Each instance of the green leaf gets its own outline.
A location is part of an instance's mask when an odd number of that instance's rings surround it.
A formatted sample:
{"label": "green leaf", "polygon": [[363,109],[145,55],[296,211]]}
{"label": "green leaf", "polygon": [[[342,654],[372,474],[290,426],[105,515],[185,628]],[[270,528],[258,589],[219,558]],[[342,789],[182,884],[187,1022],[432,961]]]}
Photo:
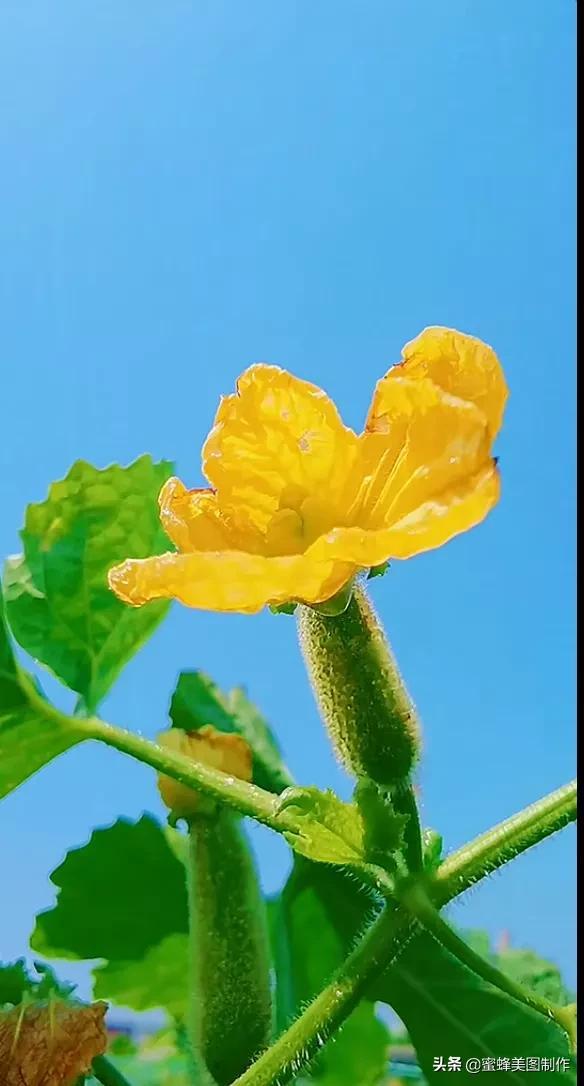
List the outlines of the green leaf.
{"label": "green leaf", "polygon": [[[423,1070],[429,1082],[440,1081],[440,1072],[433,1070],[435,1057],[461,1056],[463,1069],[466,1058],[483,1059],[541,1057],[569,1058],[568,1036],[554,1022],[514,1000],[477,976],[441,947],[431,935],[423,933],[412,940],[384,977],[383,994],[405,1024]],[[497,1070],[501,1081],[524,1083],[532,1082],[532,1073],[519,1069],[514,1071],[498,1069],[495,1062],[491,1070]],[[568,1084],[574,1080],[570,1072],[549,1070],[544,1081]],[[461,1079],[469,1081],[475,1076],[462,1070]]]}
{"label": "green leaf", "polygon": [[27,998],[38,1001],[46,1000],[50,995],[55,995],[65,999],[69,997],[74,990],[76,986],[59,981],[52,969],[44,963],[34,961],[34,968],[40,979],[34,977],[26,967],[25,960],[22,958],[10,964],[0,964],[0,1008],[7,1005],[17,1006]]}
{"label": "green leaf", "polygon": [[62,998],[68,998],[77,986],[64,982],[60,981],[52,968],[46,963],[38,961],[34,961],[33,965],[40,978],[35,987],[35,998],[41,1001],[48,998],[51,994],[60,996]]}
{"label": "green leaf", "polygon": [[386,561],[376,566],[370,567],[369,571],[366,578],[367,580],[382,576],[386,573],[390,566],[390,561]]}
{"label": "green leaf", "polygon": [[0,588],[0,798],[8,794],[48,762],[83,739],[76,729],[75,722],[57,711],[43,698],[32,676],[19,667],[14,656],[5,620],[3,597]]}
{"label": "green leaf", "polygon": [[94,998],[110,1000],[117,1005],[139,1011],[162,1008],[178,1021],[186,1017],[188,994],[188,937],[186,933],[173,933],[156,945],[148,948],[140,959],[131,961],[110,961],[94,970]]}
{"label": "green leaf", "polygon": [[491,939],[489,933],[485,931],[477,929],[460,929],[458,934],[471,948],[475,953],[488,960],[493,961],[494,957],[491,946]]}
{"label": "green leaf", "polygon": [[210,678],[200,671],[188,671],[180,673],[171,701],[169,713],[173,726],[186,731],[193,731],[209,724],[219,731],[232,733],[237,730],[232,715],[227,709],[227,698]]}
{"label": "green leaf", "polygon": [[63,862],[51,875],[51,880],[59,889],[57,904],[51,909],[39,914],[31,940],[32,948],[47,957],[75,959],[103,958],[117,963],[140,959],[167,936],[188,931],[187,903],[184,868],[169,845],[165,832],[153,818],[144,814],[136,823],[121,818],[109,828],[94,830],[88,843],[69,852]]}
{"label": "green leaf", "polygon": [[75,463],[65,478],[51,486],[46,501],[28,506],[22,536],[24,554],[6,562],[5,581],[8,620],[18,643],[80,696],[86,712],[91,713],[109,689],[122,668],[156,628],[168,609],[167,601],[158,601],[137,609],[128,606],[115,597],[107,585],[107,570],[127,557],[146,557],[169,549],[169,543],[159,522],[157,496],[173,467],[169,462],[155,463],[145,455],[126,468],[116,465],[100,470],[81,460]]}
{"label": "green leaf", "polygon": [[357,805],[344,803],[331,791],[322,792],[315,787],[303,788],[288,788],[280,797],[277,811],[292,811],[300,826],[299,832],[283,834],[296,852],[307,858],[321,863],[342,864],[359,864],[365,861],[365,831],[362,817]]}
{"label": "green leaf", "polygon": [[[195,1086],[187,1058],[170,1046],[160,1046],[159,1053],[153,1045],[147,1046],[143,1044],[137,1054],[116,1056],[111,1061],[132,1086]],[[86,1085],[93,1086],[93,1081]]]}
{"label": "green leaf", "polygon": [[544,999],[559,1006],[564,1006],[572,1002],[575,996],[563,983],[560,971],[556,965],[538,956],[534,951],[506,946],[496,951],[492,949],[490,935],[484,931],[472,929],[460,931],[460,935],[472,948],[477,953],[489,961],[514,981]]}
{"label": "green leaf", "polygon": [[281,614],[290,615],[294,614],[297,608],[297,603],[291,602],[277,605],[269,604],[269,610],[274,614]]}
{"label": "green leaf", "polygon": [[560,1005],[565,1005],[573,1002],[574,996],[563,984],[560,972],[557,966],[541,958],[530,949],[508,948],[496,954],[494,964],[517,983],[532,991],[547,1001]]}
{"label": "green leaf", "polygon": [[244,738],[252,749],[253,757],[253,783],[269,791],[280,793],[292,783],[292,779],[284,763],[277,743],[269,726],[258,710],[248,699],[243,689],[237,688],[225,695],[208,676],[199,671],[187,671],[180,674],[176,688],[171,699],[170,716],[173,725],[187,731],[196,730],[206,725],[211,725],[219,731],[238,734]]}
{"label": "green leaf", "polygon": [[434,873],[441,863],[443,856],[443,837],[438,832],[431,829],[426,829],[423,834],[423,860],[424,870],[430,874]]}
{"label": "green leaf", "polygon": [[30,990],[32,982],[25,964],[25,959],[21,958],[13,963],[7,964],[0,964],[0,1007],[7,1004],[17,1005],[21,1003],[24,994]]}
{"label": "green leaf", "polygon": [[[441,947],[432,936],[422,933],[411,938],[395,962],[371,986],[368,997],[391,1005],[405,1024],[428,1082],[440,1081],[432,1067],[436,1056],[488,1059],[535,1056],[569,1057],[568,1037],[553,1021],[517,1002],[476,976]],[[367,917],[367,901],[357,897],[348,879],[339,872],[309,864],[297,864],[282,894],[282,916],[279,921],[288,934],[288,969],[293,972],[295,992],[301,991],[303,1000],[309,999],[329,980],[333,972],[342,962],[372,914],[371,906]],[[530,1082],[530,1072],[500,1072],[501,1080],[516,1083]],[[572,1080],[570,1073],[548,1071],[546,1081],[569,1084]],[[459,1078],[469,1081],[474,1076],[462,1071]],[[280,949],[280,964],[285,960]]]}

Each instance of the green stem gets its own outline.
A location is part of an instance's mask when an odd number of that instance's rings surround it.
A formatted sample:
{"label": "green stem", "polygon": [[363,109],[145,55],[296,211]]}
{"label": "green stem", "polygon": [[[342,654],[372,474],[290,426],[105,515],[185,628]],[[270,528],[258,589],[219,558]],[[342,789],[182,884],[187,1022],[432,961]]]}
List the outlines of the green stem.
{"label": "green stem", "polygon": [[95,716],[86,718],[68,716],[40,696],[33,683],[23,674],[21,681],[30,704],[40,716],[58,725],[72,736],[72,743],[90,739],[98,740],[134,758],[237,811],[269,826],[279,832],[299,832],[296,821],[290,813],[278,810],[279,796],[177,753],[164,749],[157,744],[134,733],[108,723]]}
{"label": "green stem", "polygon": [[[346,1019],[377,975],[390,965],[415,930],[417,924],[400,909],[396,910],[386,907],[333,979],[303,1013],[233,1086],[272,1086],[276,1082],[282,1086],[312,1058],[333,1030]],[[570,784],[507,820],[458,851],[442,864],[427,891],[435,906],[442,906],[538,841],[543,839],[576,818],[576,784]],[[573,1037],[573,1016],[567,1008],[555,1008],[556,1021]],[[484,841],[489,838],[488,858],[485,854]]]}
{"label": "green stem", "polygon": [[149,765],[160,773],[165,774],[184,784],[200,791],[212,798],[244,815],[249,816],[279,832],[299,832],[295,818],[285,810],[278,811],[279,796],[210,767],[163,748],[157,744],[140,736],[93,717],[85,721],[81,720],[76,722],[84,737],[98,740]]}
{"label": "green stem", "polygon": [[388,959],[398,953],[412,926],[408,917],[387,907],[374,922],[363,938],[325,988],[311,1003],[305,1011],[245,1073],[237,1079],[233,1086],[272,1086],[276,1082],[281,1086],[297,1075],[302,1066],[311,1060],[335,1028],[343,1022],[360,1000],[369,984],[388,964]]}
{"label": "green stem", "polygon": [[129,1082],[123,1074],[104,1056],[96,1056],[92,1062],[92,1075],[104,1086],[130,1086]]}
{"label": "green stem", "polygon": [[547,1018],[553,1018],[564,1028],[562,1009],[541,998],[515,982],[491,963],[479,955],[462,939],[456,933],[440,915],[422,887],[418,884],[414,884],[399,898],[402,904],[442,946],[474,973],[518,1001],[542,1014]]}
{"label": "green stem", "polygon": [[404,833],[405,858],[408,871],[412,874],[419,873],[423,870],[423,847],[418,805],[412,784],[409,781],[404,785],[395,789],[392,794],[392,801],[395,811],[407,816]]}
{"label": "green stem", "polygon": [[431,886],[430,895],[435,905],[440,907],[466,891],[470,887],[514,858],[575,820],[577,813],[577,782],[574,780],[525,808],[478,837],[455,852],[440,865]]}

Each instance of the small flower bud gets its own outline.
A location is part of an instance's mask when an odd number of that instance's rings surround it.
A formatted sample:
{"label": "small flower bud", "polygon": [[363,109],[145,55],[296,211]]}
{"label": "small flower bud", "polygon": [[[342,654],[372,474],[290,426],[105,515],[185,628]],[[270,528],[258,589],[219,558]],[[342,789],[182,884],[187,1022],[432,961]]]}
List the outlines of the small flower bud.
{"label": "small flower bud", "polygon": [[[156,737],[158,744],[166,749],[245,781],[252,781],[252,752],[246,741],[239,735],[221,732],[207,724],[198,730],[188,732],[178,728],[172,728]],[[158,778],[158,787],[162,800],[176,819],[187,818],[214,810],[214,802],[192,788],[162,773]]]}

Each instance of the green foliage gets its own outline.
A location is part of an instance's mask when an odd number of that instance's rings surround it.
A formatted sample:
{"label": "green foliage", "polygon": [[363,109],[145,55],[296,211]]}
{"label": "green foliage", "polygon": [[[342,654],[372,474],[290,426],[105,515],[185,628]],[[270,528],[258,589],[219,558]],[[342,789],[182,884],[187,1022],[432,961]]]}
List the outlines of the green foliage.
{"label": "green foliage", "polygon": [[292,812],[299,826],[299,832],[283,834],[296,852],[314,861],[335,864],[359,864],[365,860],[365,829],[359,809],[355,805],[343,803],[332,791],[321,792],[315,787],[303,788],[291,787],[281,795],[278,810]]}
{"label": "green foliage", "polygon": [[516,948],[508,948],[495,955],[495,964],[510,977],[518,983],[539,995],[547,1001],[560,1005],[570,1004],[576,997],[563,984],[559,969],[553,964],[542,959],[531,950]]}
{"label": "green foliage", "polygon": [[140,958],[133,960],[110,960],[94,970],[94,999],[108,999],[116,1005],[140,1011],[162,1008],[178,1021],[186,1018],[188,987],[187,963],[188,959],[188,935],[183,932],[176,932],[165,937],[145,950]]}
{"label": "green foliage", "polygon": [[442,835],[431,829],[426,829],[423,834],[423,858],[424,870],[430,874],[436,871],[442,859],[443,845],[443,840]]}
{"label": "green foliage", "polygon": [[33,677],[19,666],[15,659],[5,620],[3,596],[0,588],[0,798],[8,794],[48,762],[80,741],[81,737],[75,730],[75,725],[53,709],[41,694]]}
{"label": "green foliage", "polygon": [[168,844],[163,830],[153,818],[145,815],[134,823],[121,818],[109,828],[94,830],[87,845],[71,850],[50,878],[59,889],[56,906],[39,915],[31,940],[32,948],[47,957],[92,959],[99,958],[114,962],[136,961],[168,935],[188,931],[188,925],[184,868]]}
{"label": "green foliage", "polygon": [[472,930],[461,932],[462,936],[471,947],[516,982],[546,1000],[559,1006],[570,1004],[576,996],[563,984],[560,971],[556,965],[540,957],[532,950],[506,946],[497,950],[493,950],[488,932]]}
{"label": "green foliage", "polygon": [[269,604],[269,610],[274,614],[278,614],[293,615],[297,608],[298,604],[294,603],[285,603],[279,605]]}
{"label": "green foliage", "polygon": [[[406,783],[419,749],[416,715],[377,619],[359,586],[349,604],[337,597],[326,617],[305,606],[299,609],[305,653],[324,716],[338,751],[358,779],[353,803],[344,803],[332,792],[294,786],[270,727],[240,687],[225,694],[200,670],[180,674],[169,712],[173,725],[190,732],[206,725],[244,737],[253,751],[253,783],[276,795],[266,796],[244,784],[230,790],[230,803],[281,831],[298,854],[283,893],[269,903],[271,958],[275,980],[274,1032],[279,1035],[340,968],[383,904],[363,886],[373,864],[395,873],[420,871],[405,846],[408,824],[396,808],[396,785]],[[233,811],[219,808],[218,817],[193,824],[188,838],[145,815],[135,822],[123,819],[93,833],[87,844],[70,851],[51,877],[58,890],[56,905],[38,916],[31,946],[47,957],[100,960],[94,972],[95,996],[135,1010],[162,1009],[198,1042],[220,1086],[232,1081],[267,1042],[270,1012],[269,965],[264,910],[248,848]],[[46,501],[28,507],[22,534],[23,554],[8,561],[5,575],[6,605],[0,592],[0,798],[49,761],[92,734],[160,769],[158,747],[91,717],[121,670],[166,614],[165,601],[134,609],[119,602],[107,587],[107,570],[127,556],[148,556],[170,547],[159,523],[156,497],[171,468],[145,455],[126,468],[97,469],[80,461],[50,491]],[[404,1022],[428,1082],[436,1081],[436,1056],[468,1058],[568,1057],[568,1038],[553,1016],[571,1028],[572,1008],[563,1018],[559,1010],[572,1000],[556,967],[527,949],[493,948],[484,932],[464,936],[481,957],[543,1001],[543,1014],[512,998],[465,966],[405,913],[409,900],[394,880],[383,883],[391,891],[388,918],[401,917],[403,938],[389,966],[368,981],[365,996],[297,1080],[329,1086],[380,1086],[386,1075],[389,1032],[376,1015],[376,1003],[389,1004]],[[22,960],[0,967],[0,1007],[70,995],[74,988],[60,983],[49,966],[35,961],[33,974]],[[143,1052],[117,1051],[116,1062],[136,1086],[185,1086],[189,1080],[186,1057],[176,1039],[155,1053],[148,1067]],[[16,661],[10,633],[26,651],[78,694],[77,717],[66,716],[49,703],[35,678]],[[535,810],[528,812],[526,841],[498,853],[500,864],[574,817],[574,791],[567,785],[538,839]],[[422,882],[431,896],[442,855],[442,838],[434,831],[425,831]],[[545,1082],[571,1083],[572,1074],[547,1072]],[[191,937],[186,886],[187,860],[191,874]],[[513,1083],[524,1082],[527,1075],[514,1070]],[[386,564],[371,570],[369,577],[384,573]],[[315,1034],[304,1041],[313,1053]],[[512,1077],[498,1071],[493,1082]],[[290,613],[296,605],[274,608]]]}
{"label": "green foliage", "polygon": [[65,999],[69,997],[75,989],[75,985],[70,985],[59,981],[54,972],[47,964],[35,961],[33,965],[38,976],[33,976],[26,965],[25,960],[22,958],[10,964],[0,964],[0,1008],[4,1008],[9,1005],[16,1006],[27,1000],[44,1001],[52,995]]}
{"label": "green foliage", "polygon": [[[160,1045],[158,1052],[155,1047],[141,1048],[136,1054],[118,1055],[113,1057],[111,1062],[125,1077],[132,1086],[196,1086],[190,1073],[187,1057],[169,1046],[164,1047]],[[97,1080],[93,1079],[85,1086],[99,1086]]]}
{"label": "green foliage", "polygon": [[367,580],[369,580],[378,577],[384,576],[390,566],[390,562],[386,561],[376,566],[370,568],[367,574]]}
{"label": "green foliage", "polygon": [[80,696],[84,710],[91,714],[109,689],[121,669],[155,629],[169,608],[167,602],[156,602],[139,609],[130,608],[117,599],[107,585],[107,571],[130,554],[139,558],[169,550],[169,542],[161,528],[158,515],[157,494],[173,468],[169,462],[155,463],[145,455],[126,468],[114,465],[100,471],[84,461],[77,461],[64,479],[51,485],[46,501],[28,506],[22,537],[23,554],[6,562],[5,587],[9,623],[19,644]]}
{"label": "green foliage", "polygon": [[[95,971],[95,995],[138,1010],[162,1007],[178,1019],[185,1015],[186,907],[183,874],[174,850],[182,851],[183,841],[174,833],[171,847],[163,830],[146,817],[133,825],[121,822],[108,829],[96,831],[88,845],[71,853],[52,879],[62,887],[56,909],[40,915],[32,945],[54,956],[108,957],[109,961]],[[469,972],[429,935],[414,935],[392,966],[371,986],[369,997],[390,1004],[404,1021],[429,1081],[437,1077],[432,1068],[434,1057],[441,1054],[481,1057],[523,1055],[567,1055],[567,1038],[555,1024],[513,1000]],[[373,898],[341,870],[299,859],[280,899],[270,902],[271,945],[276,975],[276,1031],[286,1027],[304,1003],[315,995],[338,967],[377,907]],[[352,1086],[353,1082],[376,1083],[385,1058],[389,1035],[375,1016],[373,1002],[366,1002],[352,1013],[334,1044],[327,1045],[309,1073],[330,1086]],[[114,898],[107,893],[107,875],[101,863],[109,854],[112,869],[123,871],[129,862],[135,864]],[[554,968],[523,951],[532,966],[532,977],[551,977]],[[156,886],[157,917],[143,913],[147,887]],[[489,945],[475,935],[469,939],[483,954]],[[88,885],[85,880],[88,868],[97,873]],[[503,968],[509,951],[498,957]],[[100,871],[106,876],[100,895]],[[128,918],[135,930],[128,933]]]}
{"label": "green foliage", "polygon": [[[439,1080],[439,1072],[432,1071],[435,1056],[461,1055],[464,1064],[465,1058],[545,1056],[569,1057],[569,1047],[566,1035],[554,1022],[503,993],[471,972],[440,945],[433,936],[424,933],[413,938],[383,978],[383,995],[405,1024],[422,1068],[429,1081]],[[572,1080],[566,1072],[547,1073],[546,1080],[568,1083]],[[508,1076],[511,1081],[520,1082],[525,1080],[519,1071]]]}
{"label": "green foliage", "polygon": [[219,731],[238,734],[244,738],[252,749],[253,757],[253,780],[260,788],[279,793],[293,782],[282,758],[279,747],[269,726],[256,707],[248,699],[244,690],[238,687],[225,695],[210,678],[200,671],[188,671],[180,674],[176,688],[171,698],[170,715],[173,725],[187,731],[196,730],[206,725],[211,725]]}
{"label": "green foliage", "polygon": [[[555,1023],[507,996],[472,973],[439,945],[432,935],[413,934],[393,964],[369,989],[369,998],[389,1004],[404,1022],[428,1081],[433,1082],[439,1072],[433,1072],[434,1056],[482,1057],[540,1055],[561,1057],[570,1055],[566,1035]],[[371,906],[340,873],[314,865],[298,863],[282,895],[277,927],[280,944],[277,961],[278,982],[286,992],[308,999],[319,991],[343,961],[371,912]],[[561,1071],[561,1081],[569,1083],[569,1075]],[[521,1081],[521,1074],[515,1071],[513,1081]],[[285,954],[281,944],[286,938],[287,942]]]}

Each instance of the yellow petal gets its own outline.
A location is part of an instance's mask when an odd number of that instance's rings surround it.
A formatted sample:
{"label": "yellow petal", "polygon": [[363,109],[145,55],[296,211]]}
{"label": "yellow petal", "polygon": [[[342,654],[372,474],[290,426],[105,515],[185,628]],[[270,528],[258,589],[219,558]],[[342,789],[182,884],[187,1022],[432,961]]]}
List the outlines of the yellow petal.
{"label": "yellow petal", "polygon": [[342,560],[363,566],[376,565],[390,558],[407,557],[441,545],[457,534],[471,528],[486,516],[499,497],[498,473],[490,454],[491,439],[486,416],[476,405],[445,393],[430,379],[393,378],[384,422],[388,429],[363,434],[361,438],[362,483],[345,525],[324,534],[307,549],[307,557]]}
{"label": "yellow petal", "polygon": [[236,527],[221,513],[215,492],[209,489],[188,490],[179,479],[173,477],[166,482],[159,495],[160,518],[165,532],[178,549],[184,552],[221,550],[241,546],[244,541],[250,550],[254,533],[251,525],[246,533]]}
{"label": "yellow petal", "polygon": [[179,554],[171,553],[143,560],[128,560],[109,571],[109,584],[118,597],[125,602],[138,606],[157,598],[175,599],[187,606],[200,609],[227,612],[256,613],[268,604],[279,604],[295,600],[310,603],[321,602],[330,598],[348,581],[355,571],[352,565],[332,560],[316,561],[302,554],[279,557],[271,557],[234,551]]}
{"label": "yellow petal", "polygon": [[500,428],[508,392],[501,365],[493,349],[475,337],[444,327],[428,327],[402,350],[402,362],[392,368],[378,384],[372,401],[366,428],[373,431],[386,428],[393,416],[394,382],[403,378],[414,379],[429,378],[445,392],[476,405],[486,415],[490,435],[493,440]]}
{"label": "yellow petal", "polygon": [[217,491],[220,507],[238,523],[242,514],[250,519],[260,530],[265,531],[275,513],[282,509],[298,510],[306,498],[317,492],[332,507],[340,501],[344,483],[356,456],[357,436],[343,425],[335,406],[322,390],[310,383],[297,378],[276,366],[258,364],[249,368],[238,381],[237,393],[223,398],[212,429],[203,448],[203,472]]}
{"label": "yellow petal", "polygon": [[491,437],[484,413],[473,404],[445,393],[429,379],[409,380],[395,377],[391,384],[391,418],[386,433],[379,431],[362,435],[361,442],[364,481],[360,497],[361,504],[351,521],[365,527],[387,525],[400,519],[422,503],[474,475],[490,460]]}
{"label": "yellow petal", "polygon": [[388,527],[370,528],[336,528],[315,542],[307,553],[307,558],[313,557],[323,561],[327,558],[353,564],[363,568],[378,565],[389,559],[403,559],[443,545],[455,536],[470,529],[482,521],[497,502],[500,495],[499,475],[494,461],[489,461],[480,471],[459,481],[440,493],[430,496]]}

